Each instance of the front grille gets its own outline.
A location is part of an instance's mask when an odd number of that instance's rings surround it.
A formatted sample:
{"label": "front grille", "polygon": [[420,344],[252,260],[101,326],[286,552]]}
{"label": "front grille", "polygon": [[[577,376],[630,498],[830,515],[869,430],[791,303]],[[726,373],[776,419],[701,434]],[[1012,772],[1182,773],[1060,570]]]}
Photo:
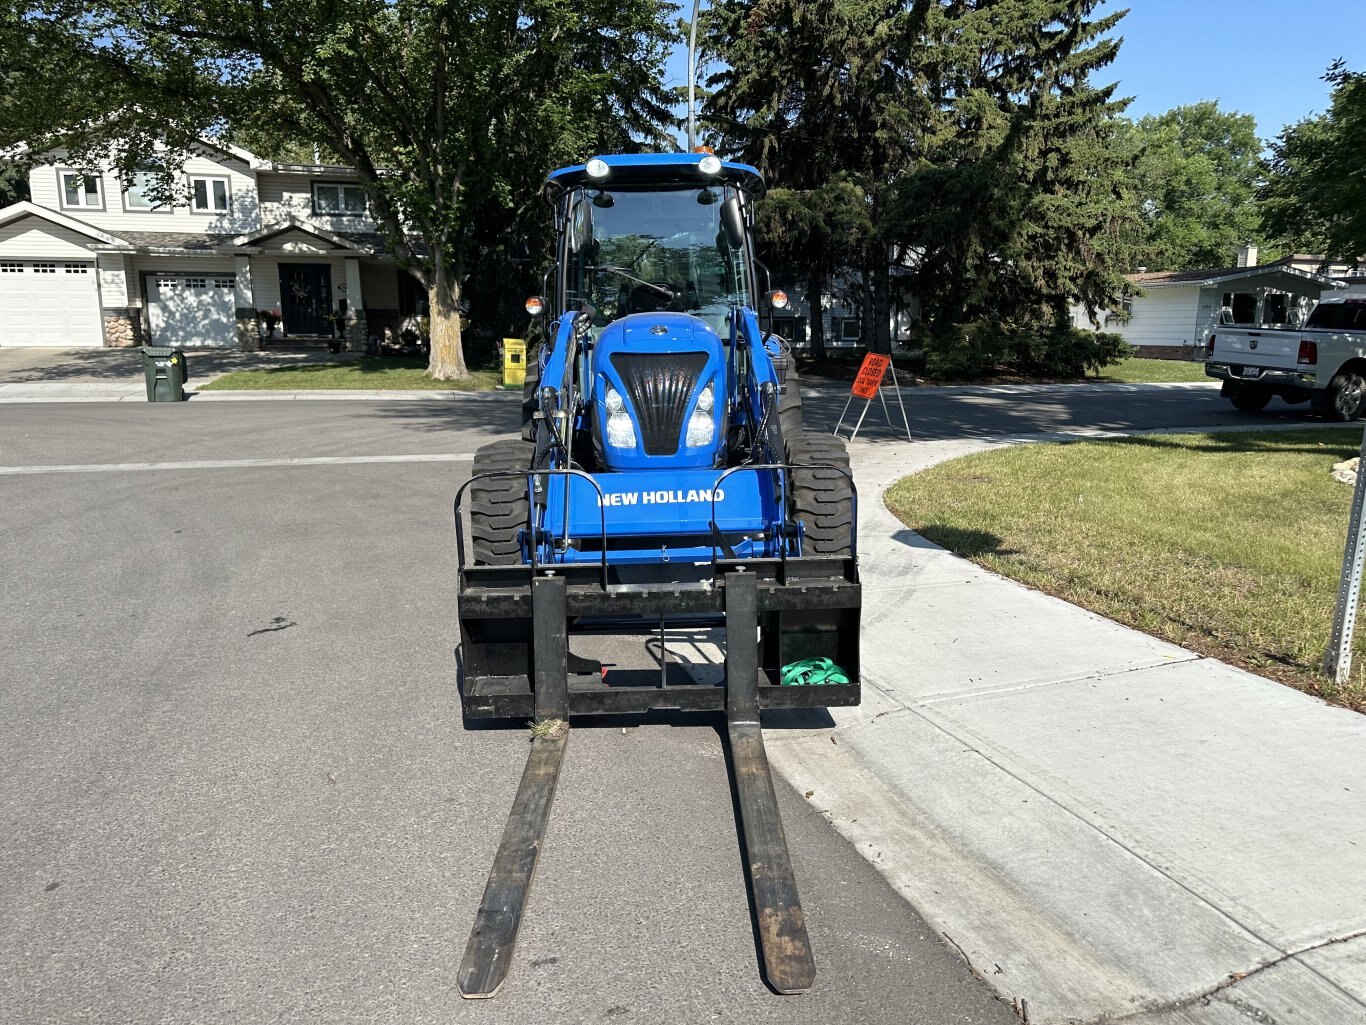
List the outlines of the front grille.
{"label": "front grille", "polygon": [[708,360],[707,353],[631,353],[617,352],[610,357],[613,367],[621,379],[636,420],[646,454],[654,456],[674,455],[677,451],[689,399]]}

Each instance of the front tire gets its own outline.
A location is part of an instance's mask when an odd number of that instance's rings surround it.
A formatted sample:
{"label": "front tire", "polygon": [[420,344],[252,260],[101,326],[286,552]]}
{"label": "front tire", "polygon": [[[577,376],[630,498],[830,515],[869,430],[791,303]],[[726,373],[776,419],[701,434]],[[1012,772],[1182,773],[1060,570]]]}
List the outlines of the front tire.
{"label": "front tire", "polygon": [[1324,412],[1329,419],[1341,422],[1351,422],[1359,419],[1366,410],[1366,378],[1355,372],[1343,372],[1334,376],[1329,384]]}
{"label": "front tire", "polygon": [[785,439],[788,462],[830,465],[792,470],[790,488],[793,516],[804,523],[804,554],[822,556],[849,556],[853,550],[854,508],[852,482],[841,470],[849,470],[849,460],[844,440],[828,435],[815,435],[799,432]]}
{"label": "front tire", "polygon": [[[470,520],[474,565],[516,565],[523,561],[519,536],[528,523],[530,509],[526,476],[499,476],[470,484]],[[477,449],[473,462],[473,474],[528,471],[534,447],[519,438],[490,443]]]}

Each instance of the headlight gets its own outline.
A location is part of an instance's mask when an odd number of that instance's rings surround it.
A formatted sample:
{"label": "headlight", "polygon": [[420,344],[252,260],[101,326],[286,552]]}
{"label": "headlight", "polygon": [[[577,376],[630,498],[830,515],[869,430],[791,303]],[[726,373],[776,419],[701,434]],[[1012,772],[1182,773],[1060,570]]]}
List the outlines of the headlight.
{"label": "headlight", "polygon": [[713,384],[709,382],[698,397],[696,408],[699,411],[710,413],[714,408],[714,393]]}
{"label": "headlight", "polygon": [[585,169],[588,175],[593,178],[602,178],[607,176],[609,172],[609,166],[604,160],[595,157],[587,161]]}
{"label": "headlight", "polygon": [[699,169],[703,174],[713,175],[719,173],[722,167],[720,159],[714,155],[708,154],[699,161]]}
{"label": "headlight", "polygon": [[636,432],[630,416],[625,409],[624,401],[618,392],[608,383],[603,402],[607,412],[605,436],[606,443],[611,447],[623,449],[635,449],[637,442]]}
{"label": "headlight", "polygon": [[606,435],[607,444],[615,448],[626,449],[634,449],[637,443],[635,430],[629,415],[622,411],[608,416]]}

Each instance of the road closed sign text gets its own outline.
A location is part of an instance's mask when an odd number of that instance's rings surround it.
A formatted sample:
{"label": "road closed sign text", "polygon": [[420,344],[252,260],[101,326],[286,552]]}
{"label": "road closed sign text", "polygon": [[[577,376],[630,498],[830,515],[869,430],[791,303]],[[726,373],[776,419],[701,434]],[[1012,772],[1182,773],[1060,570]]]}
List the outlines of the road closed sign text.
{"label": "road closed sign text", "polygon": [[866,353],[852,386],[852,394],[870,401],[875,396],[891,361],[889,356],[884,354]]}

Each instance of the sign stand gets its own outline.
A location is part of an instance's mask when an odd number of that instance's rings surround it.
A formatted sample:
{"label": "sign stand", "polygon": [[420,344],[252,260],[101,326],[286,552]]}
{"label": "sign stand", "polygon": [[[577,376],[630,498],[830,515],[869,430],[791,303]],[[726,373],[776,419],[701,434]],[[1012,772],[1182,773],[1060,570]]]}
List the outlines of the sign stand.
{"label": "sign stand", "polygon": [[865,404],[845,441],[852,441],[857,435],[875,396],[879,398],[888,428],[897,433],[881,386],[889,371],[891,375],[891,388],[895,394],[907,440],[912,440],[908,420],[891,357],[891,355],[871,353],[866,354],[851,388],[850,394],[833,434],[839,437],[854,397],[864,398]]}

